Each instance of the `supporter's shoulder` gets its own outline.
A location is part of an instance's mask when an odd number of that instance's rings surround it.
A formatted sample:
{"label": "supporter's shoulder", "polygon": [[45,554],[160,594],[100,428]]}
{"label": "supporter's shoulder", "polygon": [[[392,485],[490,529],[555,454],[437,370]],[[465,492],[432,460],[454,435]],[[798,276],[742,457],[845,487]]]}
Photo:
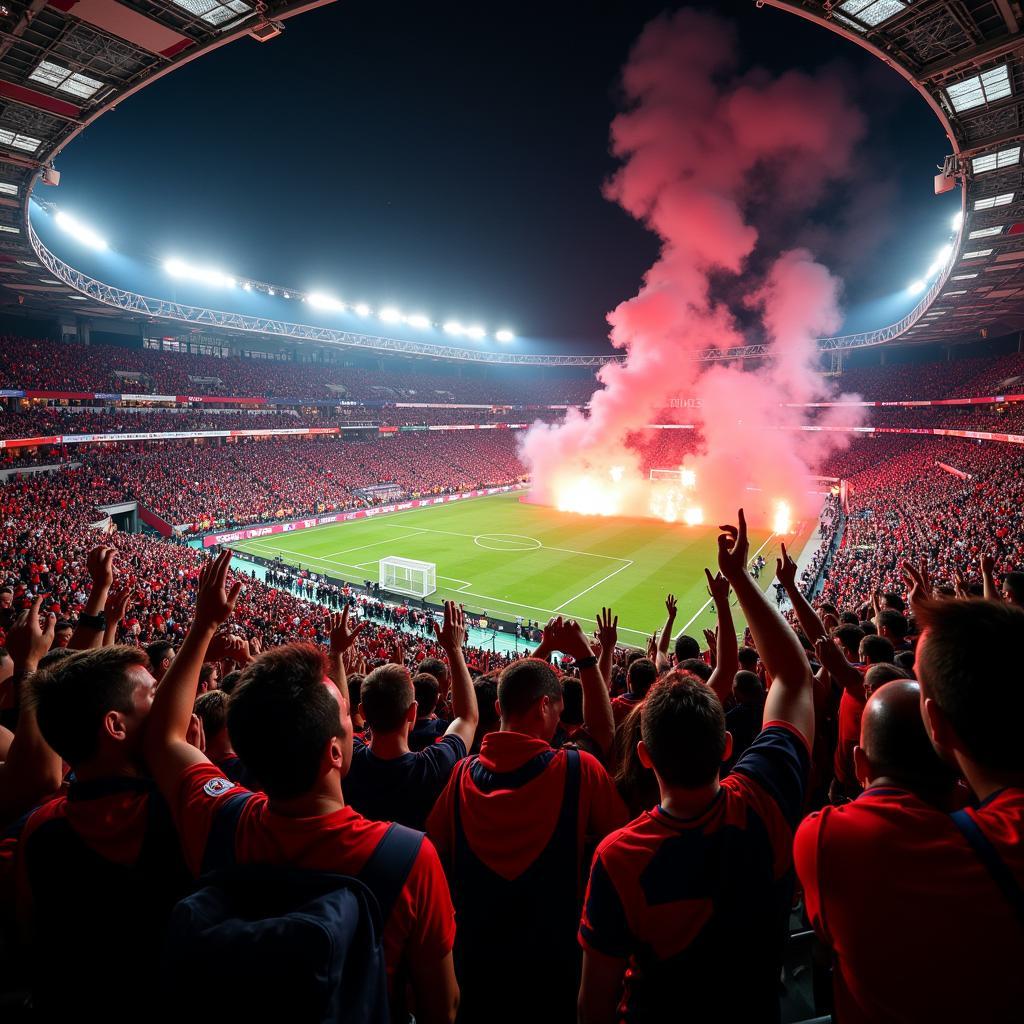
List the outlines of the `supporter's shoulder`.
{"label": "supporter's shoulder", "polygon": [[606,835],[598,844],[595,850],[595,857],[599,857],[606,865],[630,854],[636,845],[632,840],[636,833],[645,827],[648,823],[649,816],[648,812],[644,812],[636,818]]}
{"label": "supporter's shoulder", "polygon": [[65,817],[67,813],[68,802],[66,795],[58,795],[37,806],[9,825],[0,838],[16,840],[23,843],[39,828],[48,822]]}
{"label": "supporter's shoulder", "polygon": [[576,747],[562,748],[559,752],[559,756],[568,757],[571,750],[578,755],[580,761],[581,777],[593,783],[604,785],[611,783],[611,777],[601,761],[595,755]]}

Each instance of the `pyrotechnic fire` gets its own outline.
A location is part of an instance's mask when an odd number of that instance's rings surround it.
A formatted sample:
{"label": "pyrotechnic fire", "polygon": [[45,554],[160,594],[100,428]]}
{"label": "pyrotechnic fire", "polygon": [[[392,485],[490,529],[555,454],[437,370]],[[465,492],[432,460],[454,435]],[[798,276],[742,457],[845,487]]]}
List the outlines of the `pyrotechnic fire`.
{"label": "pyrotechnic fire", "polygon": [[562,482],[558,485],[555,504],[559,511],[590,515],[612,516],[618,514],[620,505],[619,496],[613,488],[589,475],[582,475]]}
{"label": "pyrotechnic fire", "polygon": [[684,517],[684,522],[688,525],[692,526],[701,525],[704,520],[703,511],[698,507],[691,507],[685,510]]}
{"label": "pyrotechnic fire", "polygon": [[777,534],[786,534],[792,532],[791,510],[789,505],[786,501],[779,500],[775,504],[773,523],[773,531]]}
{"label": "pyrotechnic fire", "polygon": [[694,470],[683,468],[681,471],[681,482],[684,487],[693,487],[696,483],[696,474]]}
{"label": "pyrotechnic fire", "polygon": [[615,482],[619,482],[623,479],[624,469],[622,466],[614,466],[609,471],[611,479]]}

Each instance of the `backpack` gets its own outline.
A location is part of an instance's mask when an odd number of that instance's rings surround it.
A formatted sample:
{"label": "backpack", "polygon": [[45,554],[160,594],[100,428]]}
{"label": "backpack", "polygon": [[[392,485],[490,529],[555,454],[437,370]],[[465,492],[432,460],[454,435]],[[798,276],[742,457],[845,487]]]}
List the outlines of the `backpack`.
{"label": "backpack", "polygon": [[234,864],[234,828],[252,793],[242,793],[226,798],[213,823],[207,846],[207,865],[212,847],[219,850],[218,863],[231,865],[203,875],[198,891],[177,903],[171,918],[161,969],[170,1018],[221,1024],[226,1020],[286,1020],[332,1024],[390,1024],[388,985],[382,941],[383,927],[419,852],[424,834],[392,824],[357,878],[288,867]]}

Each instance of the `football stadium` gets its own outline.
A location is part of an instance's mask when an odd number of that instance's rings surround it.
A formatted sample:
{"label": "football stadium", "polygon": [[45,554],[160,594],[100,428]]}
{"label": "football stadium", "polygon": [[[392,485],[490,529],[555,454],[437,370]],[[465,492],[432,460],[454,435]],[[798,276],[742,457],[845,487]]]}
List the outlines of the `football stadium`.
{"label": "football stadium", "polygon": [[1018,648],[1024,632],[1024,11],[1021,0],[639,0],[567,5],[372,4],[353,0],[5,0],[0,16],[0,1016],[13,1024],[70,1020],[375,1024],[645,1024],[674,1020],[770,1024],[1011,1022],[1024,1007],[1024,702]]}

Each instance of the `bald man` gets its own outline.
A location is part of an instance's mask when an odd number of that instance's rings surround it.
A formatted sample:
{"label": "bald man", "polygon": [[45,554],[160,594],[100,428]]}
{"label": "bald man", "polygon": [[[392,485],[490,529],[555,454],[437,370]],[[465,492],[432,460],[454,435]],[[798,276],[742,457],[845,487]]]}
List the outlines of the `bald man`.
{"label": "bald man", "polygon": [[847,1024],[950,1020],[996,1020],[1020,991],[1019,972],[1011,966],[1021,944],[1007,941],[998,919],[988,915],[984,895],[992,884],[948,813],[957,785],[957,773],[937,754],[921,717],[921,686],[910,679],[887,682],[875,689],[863,710],[860,741],[853,754],[855,773],[865,791],[853,802],[808,816],[798,830],[794,845],[794,864],[804,889],[807,912],[818,936],[833,953],[835,1017]]}

